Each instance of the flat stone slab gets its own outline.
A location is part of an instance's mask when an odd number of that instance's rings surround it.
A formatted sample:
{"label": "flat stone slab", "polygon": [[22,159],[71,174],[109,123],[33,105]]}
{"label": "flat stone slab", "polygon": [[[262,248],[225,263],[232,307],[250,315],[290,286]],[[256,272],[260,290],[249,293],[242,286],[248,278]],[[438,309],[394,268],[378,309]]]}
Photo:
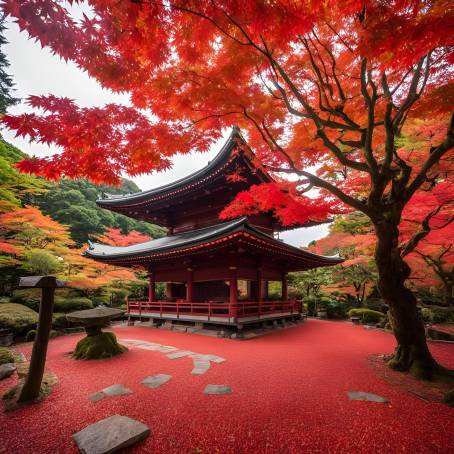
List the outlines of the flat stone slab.
{"label": "flat stone slab", "polygon": [[88,396],[88,400],[93,401],[91,402],[96,402],[105,398],[106,396],[107,395],[102,392],[96,392]]}
{"label": "flat stone slab", "polygon": [[348,396],[350,400],[357,400],[374,402],[383,403],[387,403],[390,401],[386,398],[375,394],[359,391],[348,391]]}
{"label": "flat stone slab", "polygon": [[210,363],[209,361],[201,360],[194,360],[193,363],[194,363],[194,367],[190,374],[199,375],[206,373],[210,367]]}
{"label": "flat stone slab", "polygon": [[0,380],[9,377],[13,374],[16,369],[16,365],[13,363],[5,363],[1,365],[0,366]]}
{"label": "flat stone slab", "polygon": [[193,355],[193,352],[189,351],[178,351],[176,352],[167,354],[166,356],[170,359],[176,359]]}
{"label": "flat stone slab", "polygon": [[79,432],[75,433],[73,437],[81,453],[86,454],[106,454],[113,453],[123,448],[128,447],[146,438],[150,433],[150,429],[144,424],[128,417],[118,415],[114,415],[88,426]]}
{"label": "flat stone slab", "polygon": [[154,389],[158,388],[159,387],[169,381],[172,377],[171,375],[163,374],[158,374],[153,376],[149,376],[143,379],[141,383],[149,388]]}
{"label": "flat stone slab", "polygon": [[80,323],[85,326],[102,326],[108,321],[113,318],[123,315],[125,311],[120,309],[104,307],[97,307],[97,308],[73,312],[66,315],[67,320]]}
{"label": "flat stone slab", "polygon": [[226,385],[214,385],[210,384],[205,387],[204,393],[208,395],[218,395],[231,394],[232,390],[230,386]]}
{"label": "flat stone slab", "polygon": [[102,390],[101,392],[109,396],[115,396],[131,394],[134,392],[132,390],[120,384],[115,384],[103,389]]}

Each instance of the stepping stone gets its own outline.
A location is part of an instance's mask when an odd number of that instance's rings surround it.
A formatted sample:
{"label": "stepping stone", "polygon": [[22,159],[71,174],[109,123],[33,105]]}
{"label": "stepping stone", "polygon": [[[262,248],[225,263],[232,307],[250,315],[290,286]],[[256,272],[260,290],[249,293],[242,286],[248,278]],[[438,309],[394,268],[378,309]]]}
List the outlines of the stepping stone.
{"label": "stepping stone", "polygon": [[199,375],[206,373],[210,367],[210,362],[205,360],[197,360],[197,359],[193,361],[194,365],[194,367],[190,374]]}
{"label": "stepping stone", "polygon": [[381,396],[375,394],[359,391],[348,391],[348,396],[350,400],[357,400],[375,402],[381,403],[385,403],[389,402],[389,400]]}
{"label": "stepping stone", "polygon": [[131,394],[134,392],[132,390],[120,384],[115,384],[103,389],[102,390],[101,392],[109,396],[115,396]]}
{"label": "stepping stone", "polygon": [[141,383],[151,389],[155,389],[159,387],[169,381],[172,377],[171,375],[163,374],[158,374],[154,376],[149,376],[143,379]]}
{"label": "stepping stone", "polygon": [[193,352],[187,351],[178,351],[176,352],[167,354],[166,356],[170,359],[176,359],[188,356],[190,356],[194,353]]}
{"label": "stepping stone", "polygon": [[88,396],[88,400],[93,401],[91,402],[96,402],[105,398],[107,396],[102,392],[96,392]]}
{"label": "stepping stone", "polygon": [[203,359],[217,363],[221,363],[225,361],[226,361],[226,359],[218,356],[216,355],[210,354],[206,354],[205,356],[204,354],[202,359]]}
{"label": "stepping stone", "polygon": [[114,415],[88,426],[79,432],[76,433],[72,436],[82,454],[106,454],[113,453],[123,448],[131,446],[147,437],[150,433],[150,429],[144,424],[128,417],[118,415]]}
{"label": "stepping stone", "polygon": [[1,365],[0,366],[0,380],[9,377],[13,374],[16,369],[16,365],[13,363],[5,363]]}
{"label": "stepping stone", "polygon": [[231,394],[232,392],[231,387],[227,385],[214,385],[210,384],[205,387],[204,393],[208,395],[216,395]]}
{"label": "stepping stone", "polygon": [[178,350],[176,347],[168,346],[162,346],[156,350],[162,353],[167,353],[174,352]]}

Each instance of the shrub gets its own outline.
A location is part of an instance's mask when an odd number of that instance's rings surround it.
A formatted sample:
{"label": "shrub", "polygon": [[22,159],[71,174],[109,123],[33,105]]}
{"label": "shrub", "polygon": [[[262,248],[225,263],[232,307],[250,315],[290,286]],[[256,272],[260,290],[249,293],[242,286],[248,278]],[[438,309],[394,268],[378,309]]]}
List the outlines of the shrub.
{"label": "shrub", "polygon": [[24,268],[38,275],[47,275],[55,273],[61,269],[61,264],[55,256],[48,252],[44,250],[35,249],[28,254],[27,259],[24,265]]}
{"label": "shrub", "polygon": [[91,300],[87,298],[81,297],[69,297],[67,298],[56,298],[54,306],[54,312],[61,313],[65,313],[94,308]]}
{"label": "shrub", "polygon": [[62,329],[67,328],[70,324],[70,323],[66,318],[66,314],[62,313],[54,313],[53,316],[52,327],[56,329]]}
{"label": "shrub", "polygon": [[8,363],[14,363],[14,357],[10,350],[4,347],[0,347],[0,365]]}
{"label": "shrub", "polygon": [[354,309],[350,309],[348,312],[349,317],[361,317],[363,323],[379,323],[384,319],[385,315],[381,312],[375,311],[370,309],[362,308],[356,308]]}
{"label": "shrub", "polygon": [[421,307],[421,315],[423,319],[426,323],[433,323],[437,324],[442,323],[454,323],[454,308],[452,307],[428,306],[430,307]]}
{"label": "shrub", "polygon": [[347,317],[347,312],[348,308],[344,303],[334,300],[329,301],[331,302],[326,303],[327,316],[331,319],[343,319]]}
{"label": "shrub", "polygon": [[0,305],[0,328],[11,330],[16,336],[25,334],[26,332],[35,327],[38,321],[38,314],[30,308],[19,304],[11,303],[5,303]]}
{"label": "shrub", "polygon": [[57,331],[53,330],[51,330],[49,334],[49,338],[52,339],[58,336],[58,335]]}
{"label": "shrub", "polygon": [[28,342],[34,341],[36,336],[37,332],[35,329],[31,329],[33,330],[28,331],[25,338],[25,341]]}

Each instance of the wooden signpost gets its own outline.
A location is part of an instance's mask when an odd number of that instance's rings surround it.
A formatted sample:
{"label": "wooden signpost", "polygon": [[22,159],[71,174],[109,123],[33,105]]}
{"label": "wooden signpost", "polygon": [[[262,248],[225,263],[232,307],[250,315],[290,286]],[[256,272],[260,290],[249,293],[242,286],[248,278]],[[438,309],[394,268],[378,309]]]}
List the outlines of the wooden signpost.
{"label": "wooden signpost", "polygon": [[54,302],[54,293],[55,289],[64,287],[64,283],[58,280],[53,276],[33,276],[29,277],[21,277],[19,284],[19,288],[41,288],[42,292],[39,314],[39,320],[30,363],[29,371],[19,397],[18,402],[26,402],[34,400],[38,398],[44,373],[49,337],[52,325],[52,318]]}

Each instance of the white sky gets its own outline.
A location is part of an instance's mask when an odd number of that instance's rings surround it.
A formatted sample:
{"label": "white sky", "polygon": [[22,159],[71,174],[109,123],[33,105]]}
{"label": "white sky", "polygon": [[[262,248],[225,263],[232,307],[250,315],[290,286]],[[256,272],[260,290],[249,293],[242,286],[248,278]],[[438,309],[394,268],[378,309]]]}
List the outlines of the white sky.
{"label": "white sky", "polygon": [[[9,109],[9,113],[15,114],[30,111],[24,101],[30,95],[44,95],[52,93],[57,96],[65,96],[75,100],[79,105],[84,106],[103,105],[112,102],[128,104],[128,96],[115,94],[108,90],[104,89],[93,79],[76,67],[73,63],[64,61],[53,55],[46,49],[42,49],[40,45],[29,39],[26,33],[20,33],[18,27],[10,21],[5,36],[10,43],[2,48],[10,60],[11,65],[8,71],[12,76],[16,86],[15,96],[21,98],[23,102]],[[197,153],[190,155],[180,155],[175,157],[173,161],[173,168],[169,171],[144,175],[131,179],[143,190],[159,186],[185,176],[205,166],[216,154],[222,145],[222,141],[206,153]],[[305,246],[311,241],[324,237],[328,232],[328,224],[302,229],[296,229],[282,233],[281,237],[288,243],[298,246]],[[17,138],[9,131],[3,129],[2,134],[5,139],[30,155],[44,156],[56,153],[55,147],[49,147],[40,144],[30,143],[25,139]]]}

